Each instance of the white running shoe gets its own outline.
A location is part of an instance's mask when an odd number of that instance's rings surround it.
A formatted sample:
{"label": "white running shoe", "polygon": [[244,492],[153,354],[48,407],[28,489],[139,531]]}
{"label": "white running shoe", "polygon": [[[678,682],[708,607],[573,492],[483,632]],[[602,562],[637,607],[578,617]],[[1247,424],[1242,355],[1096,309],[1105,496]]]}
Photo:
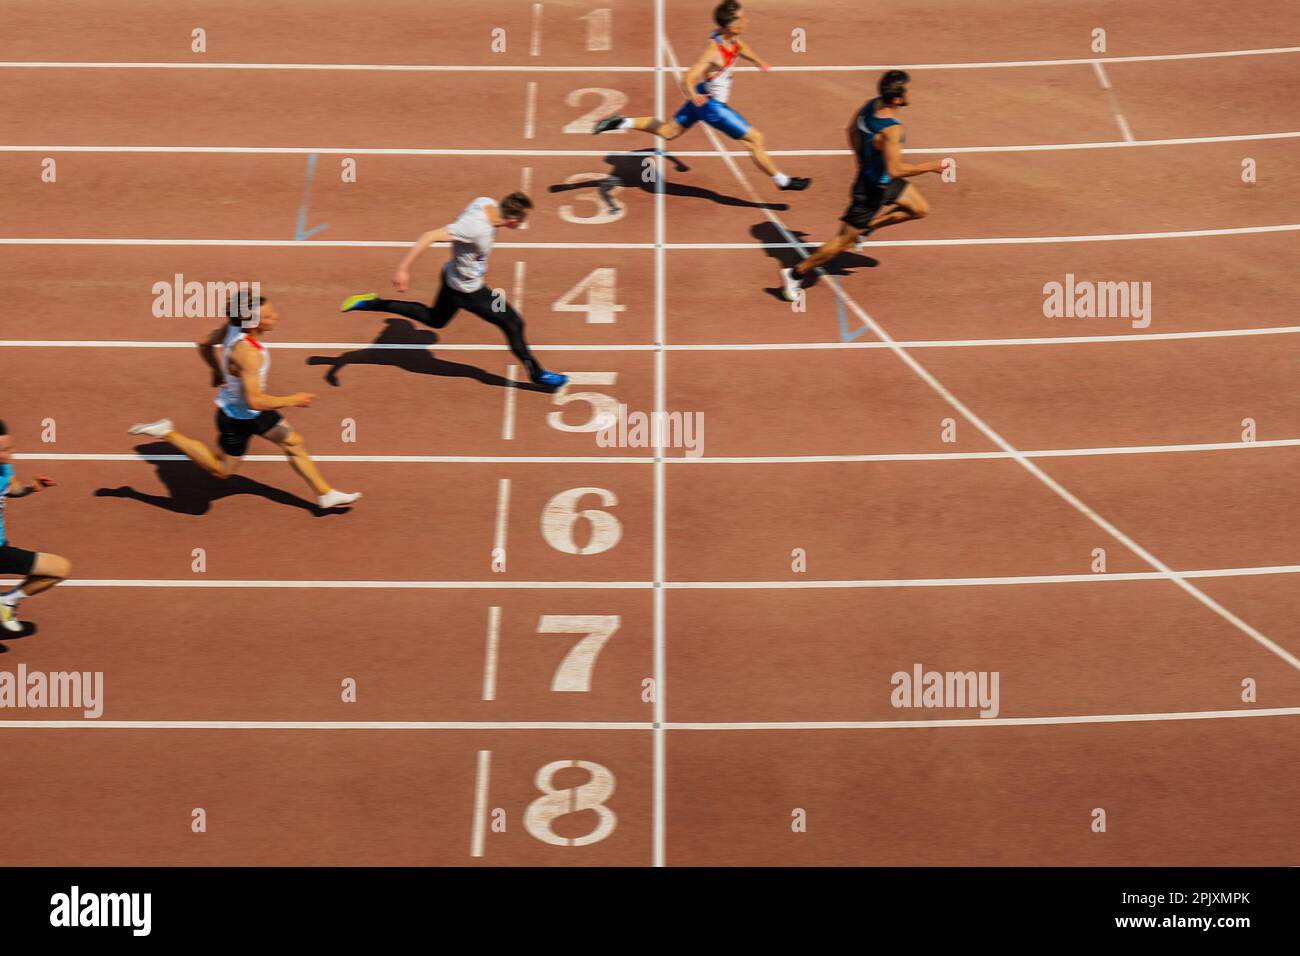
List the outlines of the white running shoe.
{"label": "white running shoe", "polygon": [[782,295],[785,300],[791,302],[797,301],[802,293],[802,277],[798,275],[794,268],[781,268]]}
{"label": "white running shoe", "polygon": [[363,495],[359,492],[347,493],[332,489],[318,498],[319,507],[323,509],[332,509],[347,506],[353,503]]}
{"label": "white running shoe", "polygon": [[0,626],[6,630],[12,632],[22,632],[23,626],[16,615],[16,608],[0,601]]}
{"label": "white running shoe", "polygon": [[170,432],[174,430],[172,421],[168,419],[163,419],[150,423],[137,423],[128,430],[129,434],[136,435],[144,434],[152,437],[163,438]]}

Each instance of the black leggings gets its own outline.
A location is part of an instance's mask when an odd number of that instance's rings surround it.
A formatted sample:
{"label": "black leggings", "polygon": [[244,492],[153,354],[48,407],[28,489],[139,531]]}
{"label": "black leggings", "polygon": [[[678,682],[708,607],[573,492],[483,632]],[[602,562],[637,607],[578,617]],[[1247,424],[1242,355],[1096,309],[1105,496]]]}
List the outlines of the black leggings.
{"label": "black leggings", "polygon": [[431,307],[418,302],[378,298],[368,308],[377,311],[384,311],[411,319],[436,329],[443,329],[462,308],[499,328],[505,336],[511,350],[524,366],[530,378],[534,379],[543,369],[532,354],[524,337],[524,321],[517,311],[502,297],[498,310],[493,308],[494,294],[485,286],[473,292],[461,292],[451,287],[443,277],[438,297]]}

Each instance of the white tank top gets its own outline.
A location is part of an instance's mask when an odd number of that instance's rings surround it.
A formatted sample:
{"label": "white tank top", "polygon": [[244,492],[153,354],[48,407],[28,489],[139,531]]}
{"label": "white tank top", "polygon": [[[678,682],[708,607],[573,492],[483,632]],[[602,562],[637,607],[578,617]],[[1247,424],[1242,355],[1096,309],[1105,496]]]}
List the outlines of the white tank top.
{"label": "white tank top", "polygon": [[722,69],[700,83],[695,90],[700,93],[706,93],[718,103],[726,103],[730,95],[735,65],[738,57],[740,46],[738,41],[727,42],[717,32],[710,37],[717,47],[723,64]]}
{"label": "white tank top", "polygon": [[237,325],[229,325],[222,349],[221,365],[224,379],[214,402],[225,414],[232,418],[245,420],[255,418],[262,413],[248,405],[241,377],[231,371],[230,359],[234,349],[240,340],[244,340],[261,352],[262,360],[259,376],[260,385],[265,391],[270,363],[269,350],[260,342],[255,339],[248,338],[244,329]]}

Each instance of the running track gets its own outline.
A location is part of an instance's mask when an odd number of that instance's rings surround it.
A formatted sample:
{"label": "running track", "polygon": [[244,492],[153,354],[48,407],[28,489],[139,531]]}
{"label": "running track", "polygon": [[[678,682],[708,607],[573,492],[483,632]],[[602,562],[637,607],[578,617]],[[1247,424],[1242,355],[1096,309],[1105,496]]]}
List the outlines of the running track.
{"label": "running track", "polygon": [[[1,412],[24,451],[19,474],[51,474],[61,487],[8,507],[13,542],[70,556],[78,579],[23,606],[36,632],[4,642],[0,669],[104,671],[105,712],[2,710],[5,864],[997,864],[1170,865],[1295,864],[1300,655],[1297,356],[1300,230],[1300,18],[1287,0],[1256,2],[1225,21],[1220,3],[944,2],[874,21],[846,2],[751,0],[751,40],[779,69],[738,75],[735,101],[810,192],[779,193],[741,156],[697,129],[658,157],[645,137],[585,135],[580,118],[620,95],[632,114],[670,112],[679,102],[671,70],[697,54],[710,4],[663,0],[494,0],[440,15],[429,3],[103,1],[49,19],[43,4],[9,3],[0,18],[0,67],[13,108],[0,117],[0,212],[7,307],[0,339]],[[152,317],[152,284],[179,273],[196,280],[259,279],[281,308],[271,389],[317,391],[316,405],[291,415],[336,486],[366,493],[351,514],[315,515],[297,478],[264,447],[239,478],[220,485],[124,427],[163,414],[207,439],[211,397],[190,345],[212,323]],[[466,315],[441,333],[334,311],[344,293],[383,288],[403,246],[477,196],[525,185],[541,205],[528,231],[501,235],[488,279],[520,305],[546,364],[593,377],[557,396],[520,388],[496,332]],[[957,160],[957,181],[920,180],[934,213],[835,263],[798,313],[772,295],[778,264],[834,228],[851,174],[842,130],[884,65],[915,66],[908,148]],[[704,413],[704,450],[597,447],[583,391],[638,409]],[[927,669],[1000,673],[1000,713],[891,707],[891,673]],[[1152,283],[1153,320],[1044,318],[1042,286],[1065,278]],[[618,312],[553,309],[597,268]],[[625,179],[611,220],[581,177],[614,173]],[[618,624],[594,656],[565,657],[580,638]],[[422,260],[416,291],[427,296],[443,253]],[[1089,50],[1094,27],[1107,30],[1107,52]],[[794,28],[807,30],[807,52],[789,51]],[[189,52],[201,25],[209,52]]]}

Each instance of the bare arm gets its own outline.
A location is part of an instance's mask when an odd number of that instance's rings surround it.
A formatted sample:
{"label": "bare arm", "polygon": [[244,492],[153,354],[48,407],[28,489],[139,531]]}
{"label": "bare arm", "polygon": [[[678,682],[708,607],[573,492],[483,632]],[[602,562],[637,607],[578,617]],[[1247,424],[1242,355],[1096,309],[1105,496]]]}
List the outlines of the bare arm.
{"label": "bare arm", "polygon": [[882,152],[887,171],[892,178],[908,178],[930,172],[938,173],[942,171],[942,163],[938,161],[919,165],[910,164],[903,161],[901,145],[901,126],[893,125],[875,135],[875,144]]}
{"label": "bare arm", "polygon": [[296,393],[290,396],[278,397],[267,394],[262,390],[259,373],[262,366],[263,357],[256,349],[245,341],[239,341],[232,352],[231,362],[240,378],[243,387],[245,398],[250,408],[259,411],[265,411],[288,407],[308,407],[315,396],[310,393]]}
{"label": "bare arm", "polygon": [[223,343],[227,326],[223,325],[215,330],[206,337],[196,343],[201,357],[212,373],[212,383],[214,387],[219,386],[222,381],[222,372],[216,357],[216,349]]}
{"label": "bare arm", "polygon": [[739,56],[752,62],[765,72],[770,69],[770,64],[765,61],[744,41],[740,39],[739,44]]}
{"label": "bare arm", "polygon": [[860,156],[861,135],[861,131],[858,126],[858,118],[856,114],[847,130],[850,147],[855,156]]}
{"label": "bare arm", "polygon": [[47,485],[52,485],[55,483],[46,478],[39,478],[33,485],[25,485],[19,481],[15,472],[11,477],[8,492],[10,498],[19,498],[39,492]]}
{"label": "bare arm", "polygon": [[705,95],[695,93],[696,86],[704,80],[711,68],[720,68],[716,61],[716,49],[711,43],[694,65],[688,70],[685,80],[685,93],[698,106],[703,104],[707,98]]}
{"label": "bare arm", "polygon": [[424,232],[412,246],[399,265],[392,280],[398,291],[405,292],[409,285],[409,270],[417,258],[432,244],[438,242],[446,242],[451,240],[450,226]]}

